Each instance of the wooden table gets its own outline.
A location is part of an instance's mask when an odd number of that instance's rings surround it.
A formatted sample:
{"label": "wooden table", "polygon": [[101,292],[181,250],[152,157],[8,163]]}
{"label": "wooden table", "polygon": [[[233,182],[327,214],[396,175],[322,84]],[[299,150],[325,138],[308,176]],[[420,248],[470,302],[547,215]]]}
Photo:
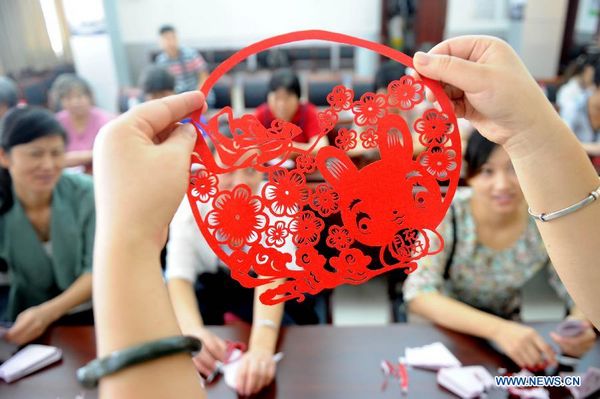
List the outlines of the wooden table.
{"label": "wooden table", "polygon": [[[485,367],[494,375],[499,366],[515,370],[515,366],[506,358],[498,354],[483,341],[438,327],[423,325],[396,324],[382,327],[344,327],[322,326],[292,327],[282,330],[280,348],[286,355],[279,365],[276,381],[257,397],[264,398],[283,398],[287,399],[304,398],[401,398],[399,387],[390,381],[386,391],[381,391],[383,377],[378,365],[382,359],[395,360],[407,346],[419,346],[441,340],[465,365],[479,364]],[[93,358],[95,341],[92,327],[55,327],[43,338],[42,342],[61,347],[65,353],[62,362],[12,384],[0,383],[0,398],[73,399],[79,394],[85,399],[97,398],[97,391],[81,389],[73,376],[76,369]],[[455,397],[436,384],[436,373],[424,370],[409,369],[410,384],[408,398],[434,398]],[[221,337],[236,340],[247,340],[250,330],[244,326],[210,328]],[[237,398],[236,394],[220,379],[208,387],[208,398]],[[578,371],[584,371],[591,365],[600,366],[600,343],[583,358],[578,367]],[[533,324],[546,338],[555,325],[550,323]],[[554,398],[570,397],[565,389],[551,391]],[[487,397],[492,398],[508,397],[505,391],[494,390]],[[174,398],[176,398],[176,383],[174,383]]]}

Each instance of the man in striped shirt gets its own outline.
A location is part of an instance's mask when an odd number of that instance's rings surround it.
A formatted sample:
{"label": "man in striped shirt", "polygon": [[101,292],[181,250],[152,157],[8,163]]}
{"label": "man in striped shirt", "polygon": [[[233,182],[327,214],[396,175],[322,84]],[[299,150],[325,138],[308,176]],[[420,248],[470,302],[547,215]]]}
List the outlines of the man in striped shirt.
{"label": "man in striped shirt", "polygon": [[204,81],[208,75],[207,66],[205,61],[197,51],[190,48],[180,47],[174,27],[168,25],[160,27],[160,46],[162,51],[157,57],[155,62],[159,66],[167,69],[169,73],[175,77],[175,93],[181,93],[187,91],[197,90]]}

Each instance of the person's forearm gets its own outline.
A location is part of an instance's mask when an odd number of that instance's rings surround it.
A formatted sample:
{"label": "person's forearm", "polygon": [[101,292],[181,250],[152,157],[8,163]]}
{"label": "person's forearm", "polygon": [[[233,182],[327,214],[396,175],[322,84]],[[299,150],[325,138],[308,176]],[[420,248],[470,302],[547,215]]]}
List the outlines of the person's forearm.
{"label": "person's forearm", "polygon": [[[258,348],[270,351],[274,353],[276,346],[279,333],[279,329],[284,310],[284,303],[280,303],[276,305],[265,305],[259,300],[260,295],[270,288],[273,288],[285,281],[279,280],[267,285],[261,286],[255,289],[254,303],[253,322],[249,345],[249,349]],[[273,322],[273,326],[268,322],[264,322],[264,319]]]}
{"label": "person's forearm", "polygon": [[[552,113],[546,115],[546,123],[534,127],[538,131],[529,135],[530,139],[521,140],[518,146],[506,147],[509,153],[528,204],[534,213],[547,213],[562,209],[578,202],[587,196],[600,185],[600,181],[586,153],[576,138],[558,117]],[[596,326],[600,325],[600,302],[595,294],[600,277],[600,267],[598,267],[598,248],[600,233],[600,200],[595,202],[571,214],[549,222],[536,222],[553,264],[570,294],[580,309]]]}
{"label": "person's forearm", "polygon": [[493,339],[495,333],[499,325],[506,321],[496,316],[482,311],[451,298],[449,298],[438,293],[426,293],[419,296],[410,301],[409,306],[410,311],[428,319],[434,323],[452,330],[479,337],[486,339]]}
{"label": "person's forearm", "polygon": [[73,282],[69,288],[59,295],[41,305],[40,306],[48,310],[54,320],[58,319],[75,307],[91,299],[92,295],[92,273],[87,273],[82,275]]}
{"label": "person's forearm", "polygon": [[71,167],[83,165],[88,165],[92,163],[92,154],[93,154],[91,150],[87,151],[73,151],[65,153],[65,167]]}
{"label": "person's forearm", "polygon": [[[180,331],[168,297],[167,291],[163,281],[159,262],[160,246],[148,241],[131,239],[136,234],[122,235],[110,234],[114,231],[127,231],[127,229],[108,229],[106,235],[97,231],[95,253],[94,298],[98,355],[104,356],[117,350],[162,338],[180,335]],[[134,397],[155,398],[172,397],[175,390],[180,398],[203,398],[204,394],[189,354],[181,354],[162,358],[156,361],[148,362],[127,369],[102,380],[100,386],[100,398]]]}
{"label": "person's forearm", "polygon": [[192,283],[186,280],[178,278],[173,278],[168,281],[168,290],[172,305],[178,322],[181,329],[184,334],[195,328],[202,327],[203,323],[200,313],[194,289]]}

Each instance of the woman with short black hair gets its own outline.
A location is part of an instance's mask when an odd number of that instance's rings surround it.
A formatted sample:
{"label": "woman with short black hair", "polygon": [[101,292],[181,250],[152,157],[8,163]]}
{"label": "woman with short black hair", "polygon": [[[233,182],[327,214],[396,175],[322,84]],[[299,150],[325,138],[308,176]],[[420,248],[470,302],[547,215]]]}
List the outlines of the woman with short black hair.
{"label": "woman with short black hair", "polygon": [[60,105],[62,110],[56,114],[56,118],[63,127],[69,140],[66,148],[65,167],[82,167],[89,174],[92,170],[92,150],[96,136],[101,128],[115,116],[95,106],[92,90],[88,82],[74,74],[61,74],[52,85],[51,91],[54,98]]}
{"label": "woman with short black hair", "polygon": [[581,356],[594,345],[595,335],[590,323],[572,306],[572,302],[553,268],[533,218],[529,217],[526,203],[510,159],[505,150],[476,131],[469,138],[464,157],[467,164],[467,179],[470,189],[459,190],[455,196],[450,210],[438,228],[445,242],[443,252],[422,259],[417,270],[408,276],[403,288],[404,296],[410,311],[448,328],[490,340],[522,367],[534,367],[545,361],[555,359],[552,349],[534,329],[520,323],[520,291],[531,278],[544,269],[548,270],[550,283],[560,296],[571,308],[570,317],[582,319],[586,327],[583,335],[573,338],[563,338],[555,334],[551,336],[565,353],[572,356]]}
{"label": "woman with short black hair", "polygon": [[301,150],[307,150],[311,149],[314,155],[321,148],[329,144],[326,136],[319,137],[320,132],[317,108],[312,104],[308,102],[301,102],[301,88],[300,81],[296,73],[290,69],[282,69],[274,72],[270,80],[267,102],[256,108],[255,116],[265,128],[270,128],[272,123],[276,119],[280,119],[292,123],[301,128],[302,132],[293,138],[295,142],[294,147]]}
{"label": "woman with short black hair", "polygon": [[0,318],[14,323],[5,336],[7,340],[21,345],[40,336],[50,324],[60,319],[67,323],[91,323],[91,306],[74,313],[75,307],[84,306],[91,298],[91,276],[95,221],[94,197],[92,179],[85,175],[63,173],[65,150],[67,139],[65,131],[50,112],[36,107],[14,108],[4,117],[0,137],[0,261],[5,270],[0,270],[0,308]]}

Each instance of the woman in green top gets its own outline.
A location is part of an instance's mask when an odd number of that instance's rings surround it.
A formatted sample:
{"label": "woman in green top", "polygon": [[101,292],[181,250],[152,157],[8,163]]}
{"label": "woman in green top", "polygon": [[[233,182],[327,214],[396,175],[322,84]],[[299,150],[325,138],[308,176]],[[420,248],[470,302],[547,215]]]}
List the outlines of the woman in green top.
{"label": "woman in green top", "polygon": [[85,306],[91,297],[91,281],[92,259],[95,223],[95,213],[92,181],[89,177],[63,173],[66,133],[50,112],[36,107],[24,107],[15,109],[4,117],[0,134],[0,282],[5,287],[0,290],[0,307],[4,301],[4,309],[0,309],[0,317],[14,322],[4,338],[19,345],[39,337],[49,325],[69,313],[70,319],[77,318],[73,313],[79,305]]}

